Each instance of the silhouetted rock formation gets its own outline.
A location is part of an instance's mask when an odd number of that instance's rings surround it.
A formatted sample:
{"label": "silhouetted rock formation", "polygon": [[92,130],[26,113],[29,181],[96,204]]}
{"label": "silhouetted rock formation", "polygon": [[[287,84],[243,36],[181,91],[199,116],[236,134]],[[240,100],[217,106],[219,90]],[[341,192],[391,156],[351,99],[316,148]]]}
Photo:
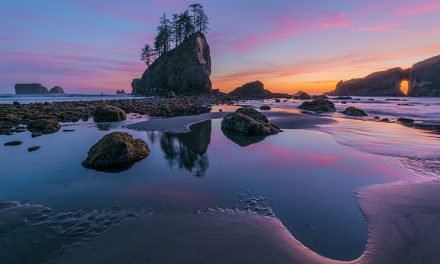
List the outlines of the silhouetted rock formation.
{"label": "silhouetted rock formation", "polygon": [[118,95],[125,95],[126,93],[123,89],[121,90],[117,90],[116,93]]}
{"label": "silhouetted rock formation", "polygon": [[264,136],[276,134],[282,131],[278,127],[272,124],[268,121],[267,117],[253,108],[239,108],[233,113],[226,115],[223,119],[221,123],[221,127],[223,131],[228,130],[239,132],[245,135]]}
{"label": "silhouetted rock formation", "polygon": [[331,101],[324,99],[315,99],[312,101],[307,101],[301,104],[298,108],[309,111],[318,112],[318,113],[325,112],[334,112],[336,109],[334,105]]}
{"label": "silhouetted rock formation", "polygon": [[352,106],[351,106],[347,108],[342,112],[342,113],[346,115],[353,116],[368,116],[368,114],[367,114],[362,110]]}
{"label": "silhouetted rock formation", "polygon": [[65,94],[64,89],[59,86],[54,86],[49,92],[52,94]]}
{"label": "silhouetted rock formation", "polygon": [[141,79],[134,79],[132,83],[133,94],[149,96],[156,95],[166,95],[169,91],[173,92],[177,95],[189,95],[210,94],[212,91],[212,84],[210,79],[211,71],[211,64],[210,49],[205,36],[201,33],[197,33],[187,39],[176,48],[162,55],[152,64],[148,68],[144,73]]}
{"label": "silhouetted rock formation", "polygon": [[377,72],[369,75],[364,78],[354,79],[347,81],[340,81],[337,85],[335,90],[328,93],[328,95],[339,96],[349,95],[362,96],[405,96],[404,92],[400,89],[401,81],[409,79],[409,69],[394,68],[386,71]]}
{"label": "silhouetted rock formation", "polygon": [[437,56],[418,63],[417,63],[411,68],[409,85],[408,96],[417,96],[436,97],[440,96],[440,56]]}
{"label": "silhouetted rock formation", "polygon": [[250,82],[245,84],[242,86],[235,89],[229,93],[229,95],[236,96],[248,96],[267,95],[272,93],[270,91],[265,89],[263,83],[259,81],[253,81],[255,82]]}
{"label": "silhouetted rock formation", "polygon": [[16,84],[15,87],[15,93],[18,94],[47,94],[49,93],[48,89],[40,84],[34,83],[30,83],[32,84]]}
{"label": "silhouetted rock formation", "polygon": [[293,96],[294,99],[307,100],[311,99],[312,97],[308,94],[306,92],[300,91],[295,94]]}

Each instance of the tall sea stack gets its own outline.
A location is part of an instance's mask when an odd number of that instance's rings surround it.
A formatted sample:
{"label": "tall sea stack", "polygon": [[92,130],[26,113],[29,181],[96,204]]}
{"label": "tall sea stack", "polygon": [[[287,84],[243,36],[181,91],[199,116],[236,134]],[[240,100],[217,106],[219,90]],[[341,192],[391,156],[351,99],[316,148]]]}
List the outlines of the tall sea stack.
{"label": "tall sea stack", "polygon": [[211,64],[210,49],[205,36],[201,33],[195,33],[175,48],[165,53],[152,63],[144,73],[141,79],[133,79],[132,86],[134,95],[152,96],[162,96],[173,91],[176,95],[193,95],[208,94],[212,93],[212,84],[210,79],[211,71]]}

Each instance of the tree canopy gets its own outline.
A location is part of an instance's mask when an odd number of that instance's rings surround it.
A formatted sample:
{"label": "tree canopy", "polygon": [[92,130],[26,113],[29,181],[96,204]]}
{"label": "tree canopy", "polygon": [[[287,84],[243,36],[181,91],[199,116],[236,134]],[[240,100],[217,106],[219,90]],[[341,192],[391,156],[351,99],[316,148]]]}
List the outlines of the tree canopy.
{"label": "tree canopy", "polygon": [[208,25],[209,25],[208,17],[205,12],[202,4],[198,3],[195,3],[188,6],[188,8],[179,14],[175,13],[169,19],[165,13],[159,18],[159,25],[157,28],[157,34],[154,39],[154,42],[151,46],[148,42],[142,49],[140,59],[142,61],[149,66],[159,57],[173,48],[171,47],[176,47],[193,34],[198,32],[206,34],[209,29]]}

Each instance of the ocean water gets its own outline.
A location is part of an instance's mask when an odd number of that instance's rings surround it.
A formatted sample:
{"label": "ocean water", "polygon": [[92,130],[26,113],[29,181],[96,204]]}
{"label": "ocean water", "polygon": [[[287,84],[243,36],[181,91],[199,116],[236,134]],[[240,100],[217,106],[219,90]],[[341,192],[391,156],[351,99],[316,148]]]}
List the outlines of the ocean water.
{"label": "ocean water", "polygon": [[[375,184],[416,180],[438,177],[440,140],[437,135],[397,125],[348,119],[336,112],[333,116],[337,122],[312,129],[287,129],[282,133],[266,138],[262,141],[243,147],[230,139],[221,131],[219,119],[199,123],[190,127],[191,133],[175,134],[136,131],[125,128],[127,124],[147,120],[147,116],[130,115],[124,122],[96,124],[92,121],[63,124],[63,129],[73,129],[73,132],[61,132],[32,139],[29,132],[0,137],[0,201],[14,201],[14,206],[0,205],[0,258],[7,263],[35,263],[56,256],[85,239],[90,239],[127,218],[133,218],[139,213],[187,213],[215,208],[241,209],[279,218],[287,229],[302,243],[323,256],[343,260],[355,259],[362,254],[367,240],[367,227],[353,194],[356,189]],[[124,172],[106,173],[85,169],[80,165],[90,147],[102,137],[113,131],[124,131],[147,142],[151,150],[151,155]],[[355,103],[368,112],[375,110],[375,115],[395,117],[410,114],[402,112],[396,105],[397,101],[384,100],[373,103],[367,99]],[[416,120],[423,120],[423,110],[427,112],[426,120],[436,121],[439,112],[426,111],[426,104],[437,110],[439,99],[417,99],[420,103],[412,107]],[[280,109],[293,109],[300,102],[293,100],[277,104],[271,100],[264,102],[249,101],[242,104],[269,104]],[[3,142],[21,140],[24,144],[14,147],[4,147]],[[40,150],[29,153],[26,148],[37,145],[42,146]],[[338,110],[347,106],[337,103]]]}

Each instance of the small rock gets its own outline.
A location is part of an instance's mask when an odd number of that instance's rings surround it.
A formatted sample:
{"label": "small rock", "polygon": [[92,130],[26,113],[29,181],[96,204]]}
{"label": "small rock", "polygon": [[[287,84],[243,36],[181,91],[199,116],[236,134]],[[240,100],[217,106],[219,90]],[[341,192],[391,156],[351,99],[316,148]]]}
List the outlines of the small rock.
{"label": "small rock", "polygon": [[341,96],[333,98],[333,100],[353,100],[352,97],[348,96]]}
{"label": "small rock", "polygon": [[27,126],[27,130],[31,132],[36,135],[49,134],[57,132],[60,128],[61,127],[57,120],[53,119],[37,119],[39,120],[34,120],[30,122]]}
{"label": "small rock", "polygon": [[266,105],[263,105],[262,107],[261,105],[259,109],[262,110],[271,110],[271,107]]}
{"label": "small rock", "polygon": [[309,111],[318,112],[332,112],[336,111],[336,109],[334,105],[331,101],[323,99],[316,99],[312,101],[307,101],[300,105],[298,108]]}
{"label": "small rock", "polygon": [[4,143],[4,146],[17,146],[22,144],[24,142],[20,141],[12,141]]}
{"label": "small rock", "polygon": [[40,149],[42,147],[40,146],[33,146],[31,148],[30,146],[27,150],[29,151],[27,152],[33,152]]}
{"label": "small rock", "polygon": [[399,118],[397,121],[397,123],[404,124],[413,124],[414,122],[414,120],[410,118]]}
{"label": "small rock", "polygon": [[119,108],[118,107],[105,105],[106,106],[99,106],[95,108],[92,115],[95,122],[114,122],[124,120],[126,119],[126,112]]}
{"label": "small rock", "polygon": [[346,115],[353,116],[368,116],[368,114],[367,114],[362,110],[351,106],[347,108],[342,112],[342,113]]}

